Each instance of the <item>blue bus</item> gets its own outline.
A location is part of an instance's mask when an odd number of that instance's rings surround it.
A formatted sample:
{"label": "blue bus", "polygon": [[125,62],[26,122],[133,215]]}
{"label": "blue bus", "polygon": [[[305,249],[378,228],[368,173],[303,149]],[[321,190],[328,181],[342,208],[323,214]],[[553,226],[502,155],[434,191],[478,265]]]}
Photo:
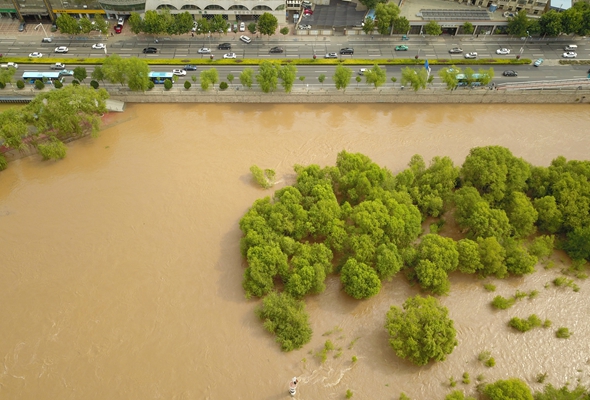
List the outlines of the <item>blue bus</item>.
{"label": "blue bus", "polygon": [[[482,84],[482,80],[487,79],[487,74],[478,74],[476,73],[471,75],[471,86],[481,86]],[[458,84],[458,86],[468,86],[469,84],[467,77],[463,74],[457,74],[456,76]]]}
{"label": "blue bus", "polygon": [[51,84],[55,81],[63,82],[63,75],[65,75],[61,72],[34,72],[28,71],[23,73],[23,81],[28,83],[33,84],[38,80]]}
{"label": "blue bus", "polygon": [[151,71],[153,72],[149,72],[149,79],[153,82],[157,84],[163,84],[167,79],[171,81],[172,84],[174,82],[173,77],[173,73],[171,72],[155,72]]}

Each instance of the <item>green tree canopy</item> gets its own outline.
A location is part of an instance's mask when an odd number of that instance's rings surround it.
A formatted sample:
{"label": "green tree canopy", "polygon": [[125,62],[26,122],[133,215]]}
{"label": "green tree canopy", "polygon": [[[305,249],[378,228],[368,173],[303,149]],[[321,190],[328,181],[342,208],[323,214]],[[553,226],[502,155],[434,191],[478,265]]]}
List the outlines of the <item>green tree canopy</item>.
{"label": "green tree canopy", "polygon": [[506,194],[515,191],[523,191],[527,186],[527,180],[531,175],[529,164],[522,159],[513,156],[509,149],[498,146],[489,146],[485,147],[477,147],[471,149],[462,166],[461,172],[464,182],[467,186],[473,186],[479,190],[483,198],[490,202],[492,206],[500,203]]}
{"label": "green tree canopy", "polygon": [[280,344],[283,351],[289,351],[300,348],[311,340],[312,331],[309,321],[309,317],[305,310],[305,304],[294,299],[286,293],[280,293],[272,292],[263,299],[262,306],[257,309],[256,313],[264,322],[264,327],[270,332],[276,334],[276,341]]}
{"label": "green tree canopy", "polygon": [[77,19],[66,13],[63,13],[58,16],[56,20],[56,24],[61,33],[75,35],[81,33],[81,28],[79,24]]}
{"label": "green tree canopy", "polygon": [[459,255],[456,244],[452,239],[433,234],[427,234],[422,239],[417,249],[418,264],[416,268],[416,275],[421,287],[434,293],[439,294],[447,294],[450,286],[447,274],[453,271],[457,268]]}
{"label": "green tree canopy", "polygon": [[142,20],[140,15],[136,12],[132,12],[130,16],[127,21],[127,23],[130,27],[130,29],[134,34],[138,34],[143,31],[144,31],[143,24],[143,20]]}
{"label": "green tree canopy", "polygon": [[410,31],[410,23],[408,19],[403,16],[399,16],[394,19],[393,24],[393,33],[404,34]]}
{"label": "green tree canopy", "polygon": [[530,388],[522,380],[515,378],[511,378],[506,380],[499,380],[491,384],[487,384],[484,388],[483,393],[491,400],[533,400]]}
{"label": "green tree canopy", "polygon": [[521,10],[513,17],[508,17],[508,33],[511,35],[521,37],[525,37],[530,29],[530,21],[525,10]]}
{"label": "green tree canopy", "polygon": [[394,351],[399,357],[407,359],[417,365],[425,365],[432,360],[439,361],[444,361],[447,355],[451,353],[457,344],[456,333],[453,322],[448,316],[448,309],[440,305],[437,299],[430,297],[422,297],[418,295],[406,300],[403,305],[403,310],[393,305],[387,313],[385,327],[389,334],[389,342]]}
{"label": "green tree canopy", "polygon": [[27,106],[27,115],[31,117],[28,122],[37,128],[38,133],[63,139],[86,134],[97,135],[100,128],[102,114],[106,113],[106,100],[109,96],[107,92],[103,89],[96,90],[90,87],[85,87],[77,85],[68,85],[60,90],[54,90],[37,95]]}
{"label": "green tree canopy", "polygon": [[429,21],[424,27],[424,32],[429,35],[432,36],[438,36],[442,34],[442,28],[438,22],[434,21]]}
{"label": "green tree canopy", "polygon": [[425,89],[427,82],[428,78],[428,74],[427,70],[423,67],[419,69],[408,67],[402,68],[402,73],[401,84],[404,86],[410,85],[414,91],[418,91],[420,89]]}
{"label": "green tree canopy", "polygon": [[338,90],[342,89],[345,90],[349,84],[352,76],[352,70],[340,64],[338,64],[335,69],[335,73],[332,78],[335,83],[335,85]]}
{"label": "green tree canopy", "polygon": [[277,18],[273,15],[267,12],[266,12],[260,16],[258,20],[258,30],[261,34],[269,36],[273,35],[278,27],[278,22]]}
{"label": "green tree canopy", "polygon": [[341,270],[341,280],[343,284],[345,292],[355,299],[365,299],[378,294],[381,288],[381,282],[375,270],[364,263],[358,261],[353,258],[349,258]]}
{"label": "green tree canopy", "polygon": [[245,68],[244,68],[240,74],[239,79],[241,84],[246,87],[251,88],[253,83],[253,80],[254,72],[252,68],[247,67]]}
{"label": "green tree canopy", "polygon": [[371,34],[373,31],[375,27],[375,25],[374,21],[371,17],[367,17],[364,22],[362,29],[365,34]]}
{"label": "green tree canopy", "polygon": [[562,25],[561,18],[562,14],[557,12],[554,10],[550,10],[543,14],[539,20],[540,34],[553,37],[558,36],[562,31]]}
{"label": "green tree canopy", "polygon": [[4,146],[18,150],[25,150],[27,146],[23,140],[28,133],[28,123],[24,113],[20,110],[16,108],[10,108],[0,113],[0,139],[2,139]]}
{"label": "green tree canopy", "polygon": [[281,84],[284,88],[286,93],[290,93],[292,89],[294,82],[296,78],[297,70],[296,65],[289,64],[278,67],[278,77],[282,80]]}
{"label": "green tree canopy", "polygon": [[375,88],[383,85],[386,81],[386,72],[379,65],[375,64],[371,69],[369,69],[365,72],[366,84],[373,84]]}
{"label": "green tree canopy", "polygon": [[463,31],[463,33],[468,35],[473,34],[474,30],[474,27],[472,23],[468,21],[467,21],[462,25]]}
{"label": "green tree canopy", "polygon": [[267,93],[275,91],[277,87],[278,81],[278,69],[276,64],[270,61],[264,61],[260,62],[258,74],[256,75],[256,79],[261,88],[263,92]]}

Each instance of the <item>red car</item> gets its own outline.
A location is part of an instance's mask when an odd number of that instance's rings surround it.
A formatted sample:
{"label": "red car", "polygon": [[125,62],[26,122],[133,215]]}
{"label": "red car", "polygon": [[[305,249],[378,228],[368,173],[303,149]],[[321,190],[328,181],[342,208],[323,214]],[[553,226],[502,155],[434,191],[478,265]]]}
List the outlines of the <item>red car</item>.
{"label": "red car", "polygon": [[313,13],[314,12],[310,9],[305,9],[304,11],[304,15],[312,15]]}
{"label": "red car", "polygon": [[120,34],[122,30],[122,27],[124,26],[120,25],[116,25],[114,29],[117,34]]}

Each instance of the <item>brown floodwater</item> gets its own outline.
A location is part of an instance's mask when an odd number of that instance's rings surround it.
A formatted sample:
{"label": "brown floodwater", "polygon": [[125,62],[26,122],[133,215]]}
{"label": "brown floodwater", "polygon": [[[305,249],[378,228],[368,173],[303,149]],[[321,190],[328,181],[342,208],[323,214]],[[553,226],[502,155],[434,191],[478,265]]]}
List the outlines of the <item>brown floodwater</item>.
{"label": "brown floodwater", "polygon": [[[446,361],[418,368],[394,355],[383,327],[386,310],[419,292],[400,276],[385,284],[380,294],[366,301],[355,301],[344,294],[336,276],[329,279],[325,293],[306,299],[314,334],[312,341],[301,350],[284,354],[254,315],[258,300],[245,300],[241,284],[244,262],[240,255],[238,221],[255,199],[273,194],[254,185],[248,168],[252,165],[275,169],[279,181],[275,190],[293,182],[295,164],[333,165],[340,150],[364,153],[377,163],[399,172],[417,152],[427,160],[437,155],[447,155],[460,165],[472,146],[501,145],[536,165],[547,165],[559,154],[574,159],[588,159],[590,115],[587,105],[270,105],[130,104],[125,113],[115,116],[97,139],[87,138],[69,144],[68,158],[58,162],[43,162],[38,155],[14,161],[0,175],[0,212],[2,259],[0,266],[0,399],[287,399],[288,380],[299,376],[298,399],[342,399],[349,388],[357,399],[397,399],[402,391],[414,399],[442,399],[450,390],[449,377],[458,380],[457,388],[473,394],[479,373],[488,381],[519,376],[537,390],[536,375],[547,372],[546,384],[590,383],[590,322],[589,281],[577,281],[580,291],[548,285],[567,258],[562,254],[554,255],[555,268],[546,271],[541,265],[533,275],[496,282],[496,293],[485,292],[482,280],[454,273],[450,295],[441,298],[457,328],[459,345]],[[531,312],[554,323],[550,329],[539,328],[521,335],[505,325],[512,316],[527,317]],[[538,297],[521,301],[507,311],[493,311],[489,305],[494,296],[538,289]],[[328,338],[338,347],[323,364],[316,355]],[[486,368],[476,357],[487,349],[496,360],[495,368]],[[555,330],[562,325],[574,333],[569,340],[555,339]],[[465,371],[472,377],[469,384],[459,383]]]}

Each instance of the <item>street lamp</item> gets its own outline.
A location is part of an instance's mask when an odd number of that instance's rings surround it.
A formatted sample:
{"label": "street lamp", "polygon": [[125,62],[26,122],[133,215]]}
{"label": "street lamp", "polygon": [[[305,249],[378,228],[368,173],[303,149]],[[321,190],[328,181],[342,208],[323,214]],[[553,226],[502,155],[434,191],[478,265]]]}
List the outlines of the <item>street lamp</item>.
{"label": "street lamp", "polygon": [[524,51],[524,47],[526,46],[526,42],[530,36],[529,31],[526,31],[527,36],[526,37],[523,45],[520,50],[520,55],[522,55]]}
{"label": "street lamp", "polygon": [[47,36],[47,34],[45,29],[42,23],[39,23],[39,24],[35,26],[34,30],[37,31],[40,26],[42,28],[46,38]]}

